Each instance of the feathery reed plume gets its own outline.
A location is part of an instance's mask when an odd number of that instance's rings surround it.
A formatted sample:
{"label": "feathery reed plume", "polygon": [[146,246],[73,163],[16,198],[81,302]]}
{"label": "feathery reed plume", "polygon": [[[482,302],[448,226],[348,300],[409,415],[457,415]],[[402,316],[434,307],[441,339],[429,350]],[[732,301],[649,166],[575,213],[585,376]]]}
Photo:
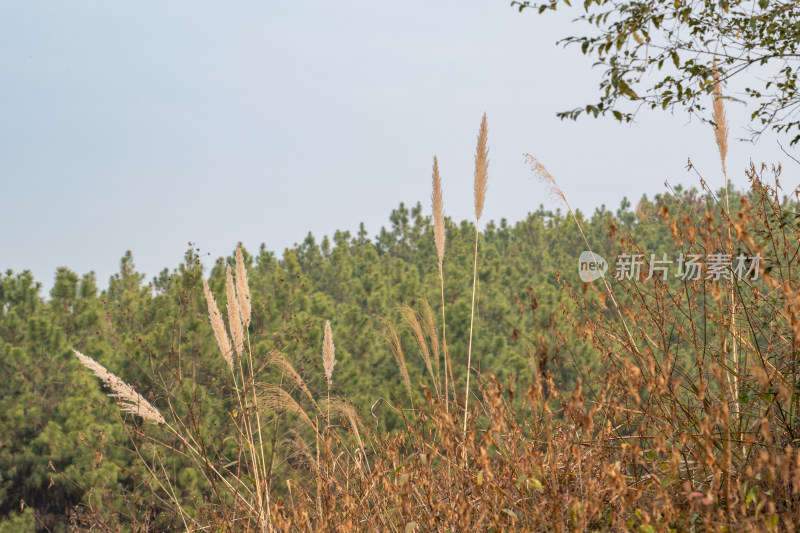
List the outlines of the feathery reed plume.
{"label": "feathery reed plume", "polygon": [[564,194],[553,178],[544,166],[534,157],[529,154],[524,154],[526,162],[530,165],[531,169],[539,181],[547,185],[550,191],[551,196],[561,199],[566,205],[568,203]]}
{"label": "feathery reed plume", "polygon": [[123,405],[123,410],[138,416],[146,420],[152,421],[160,425],[167,423],[160,412],[132,388],[93,359],[74,349],[73,351],[83,365],[89,369],[98,377],[102,380],[107,387],[113,391],[109,396],[119,398]]}
{"label": "feathery reed plume", "polygon": [[713,77],[714,85],[713,89],[714,97],[713,107],[715,127],[715,137],[719,150],[723,172],[725,176],[726,188],[727,195],[727,185],[726,162],[728,131],[728,125],[724,107],[720,85],[719,73],[716,60],[714,58],[713,69]]}
{"label": "feathery reed plume", "polygon": [[251,301],[246,268],[244,262],[241,245],[237,245],[236,256],[236,268],[235,272],[237,297],[240,311],[245,330],[249,327],[251,319]]}
{"label": "feathery reed plume", "polygon": [[404,320],[411,330],[416,341],[420,349],[426,366],[433,382],[434,388],[438,394],[439,389],[435,374],[433,369],[429,347],[426,340],[418,317],[415,311],[409,305],[400,305],[400,311]]}
{"label": "feathery reed plume", "polygon": [[295,384],[311,401],[316,408],[317,403],[307,387],[303,379],[291,363],[285,356],[284,354],[276,350],[270,352],[268,357],[270,366],[275,366],[290,377],[290,378]]}
{"label": "feathery reed plume", "polygon": [[483,210],[485,197],[488,185],[488,165],[489,163],[487,141],[488,132],[486,112],[484,113],[480,127],[475,157],[474,186],[474,194],[475,212],[476,220],[480,220]]}
{"label": "feathery reed plume", "polygon": [[428,298],[423,297],[424,311],[423,317],[424,323],[428,333],[428,335],[431,340],[431,345],[436,366],[437,374],[437,380],[439,380],[439,346],[438,337],[433,312],[427,299]]}
{"label": "feathery reed plume", "polygon": [[473,288],[470,323],[470,330],[468,347],[467,374],[465,393],[464,416],[464,431],[466,434],[468,415],[469,390],[472,344],[474,325],[475,304],[477,281],[477,266],[479,231],[479,222],[483,209],[488,182],[488,151],[487,142],[488,130],[486,113],[484,113],[481,123],[476,150],[474,178],[474,194],[476,225],[473,280]]}
{"label": "feathery reed plume", "polygon": [[445,230],[443,207],[443,198],[437,158],[434,156],[432,179],[432,194],[431,198],[434,223],[434,238],[438,256],[438,267],[441,273],[443,266],[443,261],[446,237]]}
{"label": "feathery reed plume", "polygon": [[229,325],[237,355],[241,357],[243,349],[243,338],[242,321],[230,266],[227,266],[227,306]]}
{"label": "feathery reed plume", "polygon": [[222,355],[225,360],[233,371],[233,365],[232,350],[225,326],[219,311],[215,300],[205,279],[204,278],[203,283],[206,301],[207,301],[209,318],[212,328]]}
{"label": "feathery reed plume", "polygon": [[280,387],[272,384],[264,384],[264,392],[260,395],[261,405],[264,408],[279,412],[288,412],[296,415],[317,434],[317,427],[307,414],[292,396],[286,391]]}
{"label": "feathery reed plume", "polygon": [[332,398],[334,399],[325,400],[325,405],[323,406],[349,422],[350,425],[359,448],[364,451],[363,443],[360,435],[359,428],[363,429],[364,425],[354,406],[346,400],[339,398]]}
{"label": "feathery reed plume", "polygon": [[335,347],[334,347],[332,331],[329,320],[326,320],[323,343],[323,362],[325,374],[329,389],[332,384],[332,374],[336,363],[335,356]]}
{"label": "feathery reed plume", "polygon": [[388,330],[383,334],[389,344],[396,361],[399,370],[406,388],[413,408],[413,400],[410,380],[400,340],[394,327],[390,320],[386,318],[385,323]]}

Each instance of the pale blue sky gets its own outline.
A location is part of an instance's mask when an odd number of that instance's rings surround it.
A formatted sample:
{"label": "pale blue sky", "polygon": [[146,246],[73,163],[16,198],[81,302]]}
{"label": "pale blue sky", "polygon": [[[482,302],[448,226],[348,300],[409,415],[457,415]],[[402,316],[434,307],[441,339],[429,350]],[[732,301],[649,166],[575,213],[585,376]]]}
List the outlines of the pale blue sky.
{"label": "pale blue sky", "polygon": [[[0,7],[0,188],[3,192],[0,237],[0,269],[29,270],[49,289],[56,267],[67,266],[80,274],[94,269],[103,288],[126,249],[132,249],[139,270],[151,277],[163,268],[177,266],[189,240],[214,257],[230,253],[238,240],[254,251],[263,242],[278,254],[311,231],[319,238],[340,228],[355,231],[362,220],[374,235],[400,202],[428,204],[432,155],[439,155],[447,215],[460,219],[472,217],[472,160],[480,116],[487,111],[490,131],[490,177],[484,219],[517,221],[540,205],[557,208],[544,185],[532,179],[521,154],[529,151],[545,164],[575,206],[589,213],[602,203],[615,210],[624,194],[633,200],[664,191],[664,181],[694,185],[697,178],[683,169],[689,156],[711,184],[722,181],[711,128],[685,116],[643,111],[632,128],[607,120],[558,121],[554,113],[594,99],[598,75],[578,50],[556,47],[556,39],[582,30],[570,22],[577,12],[543,16],[515,11],[506,0],[195,1],[0,1]],[[755,145],[733,143],[728,164],[732,182],[740,188],[747,184],[742,169],[748,160],[786,161],[771,134]],[[742,137],[746,109],[728,106],[732,133]],[[783,176],[794,184],[795,171]]]}

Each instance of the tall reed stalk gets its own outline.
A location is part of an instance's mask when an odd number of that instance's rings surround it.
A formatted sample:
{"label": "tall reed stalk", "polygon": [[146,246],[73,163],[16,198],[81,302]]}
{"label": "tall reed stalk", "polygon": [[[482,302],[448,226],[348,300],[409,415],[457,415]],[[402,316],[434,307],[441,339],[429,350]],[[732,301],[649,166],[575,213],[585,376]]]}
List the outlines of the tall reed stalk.
{"label": "tall reed stalk", "polygon": [[440,281],[442,317],[442,348],[445,370],[445,384],[444,388],[445,394],[445,409],[449,414],[449,385],[452,381],[452,369],[449,356],[449,350],[447,345],[446,330],[443,263],[446,237],[442,190],[437,158],[434,155],[432,177],[432,193],[431,197],[434,226],[434,237],[438,260],[438,269]]}
{"label": "tall reed stalk", "polygon": [[467,432],[469,395],[474,323],[477,280],[477,266],[479,234],[479,222],[482,214],[487,188],[489,158],[487,142],[488,131],[486,114],[484,113],[481,123],[478,138],[475,157],[474,186],[475,224],[475,243],[473,277],[473,283],[467,365],[466,371],[467,375],[465,394],[463,432]]}
{"label": "tall reed stalk", "polygon": [[[720,83],[720,77],[716,59],[713,64],[713,110],[715,138],[719,152],[724,180],[725,204],[728,237],[727,242],[727,254],[733,261],[735,248],[733,241],[731,226],[731,217],[726,166],[726,159],[728,144],[728,125],[725,113]],[[738,361],[736,331],[736,296],[734,276],[732,272],[729,277],[727,295],[730,318],[730,340],[731,364],[727,361],[728,347],[728,332],[724,331],[724,341],[721,357],[725,359],[723,374],[726,378],[723,384],[724,389],[731,388],[731,394],[732,420],[738,428],[739,422],[738,378]],[[724,452],[725,456],[724,485],[726,504],[726,511],[730,520],[730,470],[732,466],[732,461],[730,420],[724,420],[725,444]]]}

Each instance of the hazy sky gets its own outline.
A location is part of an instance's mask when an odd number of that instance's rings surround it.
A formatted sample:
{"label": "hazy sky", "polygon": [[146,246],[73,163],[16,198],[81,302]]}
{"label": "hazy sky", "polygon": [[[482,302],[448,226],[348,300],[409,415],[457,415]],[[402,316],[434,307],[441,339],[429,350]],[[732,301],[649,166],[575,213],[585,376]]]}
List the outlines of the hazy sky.
{"label": "hazy sky", "polygon": [[[506,0],[187,1],[4,1],[0,2],[0,269],[30,269],[48,290],[57,266],[67,266],[80,274],[94,269],[103,288],[126,249],[132,249],[138,269],[150,277],[179,263],[189,240],[211,255],[204,263],[231,252],[239,240],[253,251],[262,243],[279,254],[311,231],[319,238],[338,229],[355,231],[362,220],[373,236],[399,203],[423,202],[428,213],[432,155],[439,155],[447,214],[459,220],[472,217],[473,154],[481,114],[488,113],[490,154],[489,183],[484,219],[517,221],[540,205],[557,208],[546,187],[532,178],[521,154],[529,151],[546,165],[575,207],[591,212],[602,203],[616,210],[623,195],[633,200],[664,191],[664,181],[694,186],[698,179],[684,169],[690,157],[711,184],[723,183],[711,127],[682,115],[643,111],[633,127],[606,120],[559,121],[554,113],[593,100],[599,73],[577,49],[556,47],[556,39],[583,31],[571,21],[579,12],[542,16],[513,9]],[[733,185],[746,186],[743,169],[748,160],[787,161],[770,134],[756,145],[733,143],[727,163]],[[747,112],[742,106],[728,106],[732,133],[742,137]],[[794,168],[783,179],[796,183]]]}

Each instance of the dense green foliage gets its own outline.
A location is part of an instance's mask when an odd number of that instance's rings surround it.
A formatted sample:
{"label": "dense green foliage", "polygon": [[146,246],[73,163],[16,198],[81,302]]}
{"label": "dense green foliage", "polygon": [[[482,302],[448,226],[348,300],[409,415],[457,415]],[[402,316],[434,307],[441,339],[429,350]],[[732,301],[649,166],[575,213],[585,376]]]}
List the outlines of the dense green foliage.
{"label": "dense green foliage", "polygon": [[[583,34],[566,37],[560,42],[579,46],[583,54],[594,57],[597,65],[605,67],[598,89],[599,98],[596,102],[559,113],[559,117],[574,119],[581,115],[611,115],[619,121],[630,122],[641,106],[664,109],[684,108],[702,120],[709,119],[702,111],[713,89],[713,63],[718,59],[721,81],[741,77],[747,70],[750,74],[745,93],[754,108],[751,117],[755,125],[751,129],[754,138],[767,129],[795,134],[790,143],[795,144],[800,138],[796,109],[800,102],[797,84],[799,71],[797,61],[800,50],[800,4],[789,0],[584,0],[583,13],[576,18],[586,24]],[[530,7],[541,13],[571,6],[570,0],[516,1],[511,2],[522,10]]]}
{"label": "dense green foliage", "polygon": [[[92,356],[162,409],[170,398],[182,398],[192,409],[169,404],[193,430],[212,436],[231,423],[219,400],[231,386],[207,319],[198,249],[190,249],[178,269],[162,271],[150,284],[135,269],[131,253],[126,254],[106,290],[99,292],[93,273],[79,276],[65,268],[59,269],[48,299],[28,272],[0,275],[0,374],[5,383],[0,401],[0,531],[33,529],[63,530],[78,503],[96,513],[126,511],[141,517],[143,504],[136,496],[146,490],[133,448],[141,439],[120,421],[120,413],[99,384],[70,353],[73,347]],[[400,422],[396,413],[376,401],[382,397],[390,404],[404,403],[407,397],[393,357],[381,333],[387,316],[399,323],[397,305],[405,303],[415,307],[426,297],[436,313],[442,313],[432,225],[419,205],[409,209],[401,204],[390,216],[391,225],[371,240],[363,229],[356,235],[339,231],[319,242],[311,235],[278,258],[263,245],[256,255],[245,253],[253,304],[251,331],[256,354],[279,348],[293,361],[316,397],[326,392],[321,362],[322,327],[329,318],[335,331],[337,364],[332,392],[357,404],[366,421],[391,430]],[[585,246],[573,218],[541,208],[514,225],[489,223],[480,237],[478,318],[472,366],[505,380],[513,375],[521,385],[530,381],[532,372],[545,369],[554,375],[557,386],[569,389],[591,369],[597,370],[599,357],[589,344],[571,333],[562,311],[575,308],[561,282],[579,286],[576,261]],[[445,284],[448,342],[459,390],[463,390],[464,358],[468,336],[474,225],[448,221]],[[668,230],[656,221],[653,205],[644,198],[634,211],[626,200],[616,213],[599,208],[588,221],[577,215],[594,251],[612,258],[618,238],[629,235],[652,251],[672,252]],[[194,467],[177,457],[171,465],[185,497],[199,496],[209,489]],[[409,333],[401,331],[412,382],[430,386],[423,364]],[[225,266],[235,259],[219,258],[211,269],[209,284],[224,308]]]}

